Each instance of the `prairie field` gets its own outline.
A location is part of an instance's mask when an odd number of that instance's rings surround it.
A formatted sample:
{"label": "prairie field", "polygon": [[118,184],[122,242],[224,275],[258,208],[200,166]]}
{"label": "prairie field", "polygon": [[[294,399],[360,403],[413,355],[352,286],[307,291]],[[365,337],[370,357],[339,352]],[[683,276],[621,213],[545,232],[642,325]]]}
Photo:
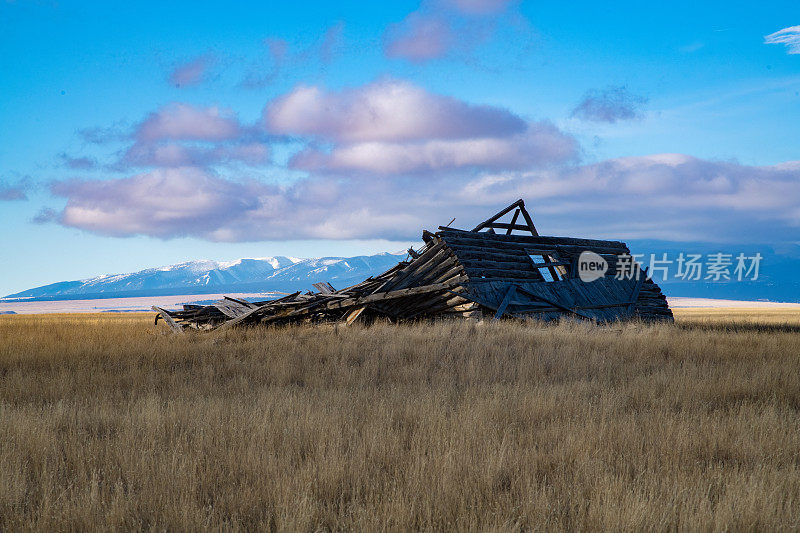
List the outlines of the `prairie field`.
{"label": "prairie field", "polygon": [[205,334],[173,335],[148,314],[21,315],[0,317],[0,530],[360,530],[797,530],[800,526],[800,312],[791,310],[677,310],[675,325],[502,322],[455,322],[339,327],[252,328]]}

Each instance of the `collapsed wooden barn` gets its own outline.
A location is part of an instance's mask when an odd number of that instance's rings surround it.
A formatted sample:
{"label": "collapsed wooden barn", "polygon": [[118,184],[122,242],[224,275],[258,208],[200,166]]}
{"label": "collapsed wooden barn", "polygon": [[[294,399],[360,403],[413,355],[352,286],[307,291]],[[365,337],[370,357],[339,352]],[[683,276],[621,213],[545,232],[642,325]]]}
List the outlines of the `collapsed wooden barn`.
{"label": "collapsed wooden barn", "polygon": [[[169,311],[155,306],[156,324],[161,317],[175,330],[224,328],[248,324],[283,324],[309,322],[369,320],[380,316],[395,321],[449,317],[530,317],[548,321],[569,317],[601,322],[635,319],[648,321],[672,320],[672,313],[661,290],[633,260],[624,242],[561,237],[540,236],[521,199],[469,231],[440,226],[438,232],[423,231],[424,246],[418,251],[410,248],[408,258],[386,272],[344,289],[336,290],[327,283],[313,284],[318,292],[294,293],[275,300],[252,302],[227,297],[208,306],[186,305],[182,311]],[[588,255],[605,267],[592,279],[580,274],[583,259]]]}

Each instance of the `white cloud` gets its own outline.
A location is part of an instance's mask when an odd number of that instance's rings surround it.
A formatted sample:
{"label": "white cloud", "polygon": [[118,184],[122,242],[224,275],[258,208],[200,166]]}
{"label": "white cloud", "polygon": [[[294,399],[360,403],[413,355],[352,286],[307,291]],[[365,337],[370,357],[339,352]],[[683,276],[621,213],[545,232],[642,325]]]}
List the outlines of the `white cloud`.
{"label": "white cloud", "polygon": [[765,37],[765,44],[784,44],[787,48],[787,54],[800,54],[800,26],[792,26],[780,30]]}
{"label": "white cloud", "polygon": [[[378,234],[394,237],[414,232],[420,221],[414,214],[400,212],[399,205],[388,207],[395,186],[391,183],[380,185],[364,183],[356,195],[349,189],[352,185],[329,180],[305,180],[290,186],[279,187],[251,180],[232,181],[195,167],[180,167],[171,169],[160,169],[122,179],[102,180],[69,180],[52,184],[52,194],[68,199],[62,212],[52,214],[48,220],[101,235],[121,237],[135,235],[145,235],[160,238],[192,236],[213,241],[241,241],[271,239],[331,239],[366,238]],[[371,197],[382,199],[377,204],[367,201]]]}
{"label": "white cloud", "polygon": [[118,180],[73,180],[53,184],[52,192],[67,199],[66,208],[54,217],[63,225],[109,236],[146,235],[169,238],[187,235],[205,239],[237,241],[256,240],[383,238],[400,240],[417,238],[423,228],[433,229],[457,216],[455,227],[470,227],[492,212],[521,197],[526,199],[542,234],[563,234],[625,239],[636,238],[753,242],[776,242],[796,239],[800,221],[800,166],[793,164],[759,167],[703,160],[676,153],[625,158],[569,168],[515,172],[485,173],[469,179],[454,175],[422,179],[410,176],[387,179],[349,177],[317,177],[281,187],[250,180],[231,181],[202,170],[185,167],[151,172]]}
{"label": "white cloud", "polygon": [[339,172],[358,171],[384,174],[435,173],[457,168],[480,168],[503,169],[535,168],[576,159],[578,151],[577,141],[548,122],[528,122],[503,108],[473,104],[429,92],[408,82],[390,79],[376,82],[357,88],[331,92],[312,86],[299,87],[269,103],[263,114],[266,127],[271,133],[304,136],[333,146],[309,146],[291,159],[291,167],[312,171]]}
{"label": "white cloud", "polygon": [[150,142],[164,140],[193,140],[216,141],[236,138],[241,132],[241,127],[237,119],[232,113],[223,111],[217,107],[196,107],[186,104],[176,103],[165,107],[147,116],[136,128],[135,137],[142,142]]}
{"label": "white cloud", "polygon": [[301,86],[271,102],[264,110],[264,122],[269,131],[280,134],[315,136],[337,142],[399,141],[437,139],[458,139],[491,136],[507,136],[525,131],[525,122],[508,110],[492,106],[469,104],[451,97],[434,94],[408,82],[390,79],[372,83],[358,88],[329,92],[315,86]]}
{"label": "white cloud", "polygon": [[536,168],[564,162],[576,158],[577,144],[574,139],[561,132],[550,123],[536,123],[530,125],[527,132],[510,137],[462,139],[399,143],[373,142],[348,144],[336,147],[329,153],[316,150],[305,150],[292,159],[291,166],[304,170],[341,172],[358,171],[385,174],[428,173],[463,168],[508,169]]}
{"label": "white cloud", "polygon": [[231,143],[208,145],[192,145],[174,142],[163,143],[135,143],[125,152],[117,166],[121,168],[136,167],[170,167],[193,166],[207,166],[225,163],[239,162],[251,165],[266,164],[269,160],[270,150],[266,144],[258,142]]}

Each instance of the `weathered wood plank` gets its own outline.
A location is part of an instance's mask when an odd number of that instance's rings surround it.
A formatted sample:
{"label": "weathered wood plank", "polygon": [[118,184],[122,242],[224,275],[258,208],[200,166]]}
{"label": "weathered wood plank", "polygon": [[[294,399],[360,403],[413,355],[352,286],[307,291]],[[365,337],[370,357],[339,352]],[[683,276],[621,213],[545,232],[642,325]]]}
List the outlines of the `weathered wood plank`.
{"label": "weathered wood plank", "polygon": [[318,282],[311,285],[316,288],[319,293],[324,294],[330,294],[335,292],[335,290],[331,284],[327,282]]}
{"label": "weathered wood plank", "polygon": [[493,279],[497,278],[518,279],[537,281],[544,282],[540,273],[532,268],[527,271],[512,269],[500,269],[474,268],[465,266],[464,269],[467,275],[472,279]]}
{"label": "weathered wood plank", "polygon": [[393,277],[377,288],[375,292],[381,291],[385,292],[398,287],[419,268],[427,263],[431,258],[442,250],[445,246],[445,242],[440,239],[432,245],[429,245],[428,249],[421,253],[420,257],[410,262],[406,267],[401,270]]}
{"label": "weathered wood plank", "polygon": [[506,310],[509,304],[516,293],[516,285],[511,284],[509,288],[500,304],[494,317],[494,320],[498,320],[502,317]]}
{"label": "weathered wood plank", "polygon": [[[414,297],[405,298],[400,302],[385,304],[378,304],[381,311],[394,316],[399,316],[407,313],[409,309],[416,309],[420,306],[428,305],[432,305],[428,296],[424,294]],[[427,275],[424,280],[424,284],[433,284],[444,283],[460,276],[464,275],[463,268],[453,257],[453,260],[448,262],[452,266],[442,273],[439,268]]]}
{"label": "weathered wood plank", "polygon": [[327,303],[325,307],[328,309],[336,309],[376,302],[420,294],[440,291],[452,288],[466,281],[466,277],[458,277],[456,279],[443,283],[403,289],[388,292],[376,293],[370,295]]}
{"label": "weathered wood plank", "polygon": [[176,323],[170,315],[168,311],[162,308],[155,306],[150,307],[159,314],[156,315],[156,323],[159,316],[176,332],[183,333],[183,327]]}
{"label": "weathered wood plank", "polygon": [[529,271],[533,269],[544,268],[550,266],[570,266],[570,262],[566,262],[562,261],[545,263],[535,263],[527,256],[522,256],[525,258],[518,261],[499,261],[495,260],[493,255],[485,254],[483,259],[463,258],[458,258],[464,266],[475,269],[483,268],[494,269],[507,269]]}
{"label": "weathered wood plank", "polygon": [[623,242],[603,240],[548,236],[531,236],[490,234],[473,232],[469,232],[452,228],[446,228],[440,227],[440,233],[443,237],[447,238],[451,236],[474,240],[504,242],[526,245],[548,244],[555,245],[567,245],[587,247],[587,249],[591,249],[595,247],[617,250],[621,253],[629,250]]}
{"label": "weathered wood plank", "polygon": [[345,320],[345,325],[349,326],[357,320],[359,316],[363,313],[367,306],[362,306],[356,308],[349,312]]}
{"label": "weathered wood plank", "polygon": [[[420,317],[433,315],[460,305],[471,302],[462,296],[451,291],[435,297],[428,302],[418,305],[415,309],[405,310],[401,317],[405,319],[410,320]],[[463,290],[460,287],[455,290]]]}
{"label": "weathered wood plank", "polygon": [[568,254],[578,256],[582,251],[590,250],[602,256],[616,256],[628,253],[624,250],[598,246],[583,246],[567,244],[549,244],[535,243],[527,245],[523,243],[506,243],[472,239],[459,236],[447,236],[443,237],[447,243],[457,254],[461,252],[484,253],[500,254],[505,253],[528,255],[528,251],[541,254],[556,253]]}

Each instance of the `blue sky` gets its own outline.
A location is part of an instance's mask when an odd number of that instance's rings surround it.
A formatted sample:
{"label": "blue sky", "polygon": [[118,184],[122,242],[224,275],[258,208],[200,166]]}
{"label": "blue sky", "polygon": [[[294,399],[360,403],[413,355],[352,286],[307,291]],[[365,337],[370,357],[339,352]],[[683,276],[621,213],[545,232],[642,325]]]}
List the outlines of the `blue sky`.
{"label": "blue sky", "polygon": [[454,215],[463,228],[523,196],[542,232],[631,239],[643,238],[738,243],[797,243],[800,223],[800,27],[800,6],[795,2],[768,2],[746,6],[717,2],[677,2],[657,7],[637,2],[511,2],[500,0],[433,0],[428,2],[154,3],[38,2],[19,0],[0,4],[0,229],[5,252],[0,257],[1,295],[47,283],[200,258],[220,259],[275,255],[351,255],[401,249],[418,240],[421,229],[447,223]]}

